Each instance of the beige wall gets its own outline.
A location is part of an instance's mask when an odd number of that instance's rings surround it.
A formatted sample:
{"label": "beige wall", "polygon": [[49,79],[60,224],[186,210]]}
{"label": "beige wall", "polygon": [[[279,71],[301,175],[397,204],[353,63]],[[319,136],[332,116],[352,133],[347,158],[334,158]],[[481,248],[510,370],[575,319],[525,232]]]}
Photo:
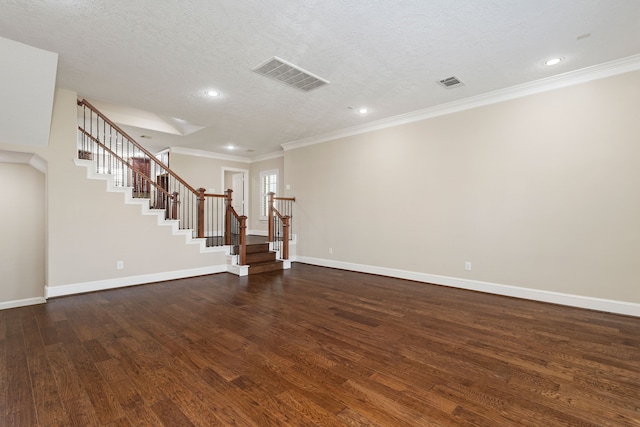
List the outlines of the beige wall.
{"label": "beige wall", "polygon": [[[49,170],[49,287],[54,286],[198,268],[225,263],[224,254],[201,254],[197,246],[184,244],[185,237],[172,235],[170,227],[157,227],[157,218],[153,216],[142,216],[139,205],[124,205],[122,193],[107,193],[105,182],[86,179],[86,170],[73,164],[76,148],[76,93],[59,90],[56,95],[50,145],[48,152]],[[116,261],[123,261],[125,268],[121,270],[116,269]]]}
{"label": "beige wall", "polygon": [[215,189],[216,194],[222,194],[225,190],[222,180],[222,167],[229,168],[249,170],[249,164],[225,160],[217,159],[210,157],[197,156],[172,152],[170,154],[170,168],[180,176],[188,183],[196,188]]}
{"label": "beige wall", "polygon": [[0,163],[0,181],[3,187],[0,205],[0,306],[3,302],[25,300],[44,297],[45,277],[45,179],[43,174],[30,166],[25,164]]}
{"label": "beige wall", "polygon": [[[37,148],[33,151],[47,162],[47,192],[48,204],[47,227],[47,287],[54,288],[59,286],[83,284],[93,282],[208,268],[226,264],[224,252],[201,253],[197,245],[185,245],[185,237],[173,235],[169,227],[158,227],[156,216],[143,216],[138,205],[125,205],[123,195],[119,193],[107,193],[105,181],[90,180],[86,179],[86,169],[75,165],[76,149],[76,92],[58,89],[55,97],[49,147]],[[0,143],[0,150],[26,151],[30,148]],[[116,269],[116,261],[124,261],[124,269]],[[2,224],[2,230],[11,225]]]}
{"label": "beige wall", "polygon": [[[640,246],[640,119],[640,72],[634,72],[531,96],[285,152],[285,181],[292,184],[291,193],[297,197],[295,231],[298,235],[298,256],[302,256],[397,269],[584,296],[640,303],[637,269]],[[464,261],[472,261],[472,271],[464,271]]]}
{"label": "beige wall", "polygon": [[277,169],[279,172],[279,178],[277,196],[283,196],[285,187],[284,178],[284,156],[251,163],[250,176],[251,176],[250,185],[250,191],[251,197],[249,221],[248,228],[255,233],[268,233],[268,224],[266,220],[260,220],[260,180],[260,172]]}

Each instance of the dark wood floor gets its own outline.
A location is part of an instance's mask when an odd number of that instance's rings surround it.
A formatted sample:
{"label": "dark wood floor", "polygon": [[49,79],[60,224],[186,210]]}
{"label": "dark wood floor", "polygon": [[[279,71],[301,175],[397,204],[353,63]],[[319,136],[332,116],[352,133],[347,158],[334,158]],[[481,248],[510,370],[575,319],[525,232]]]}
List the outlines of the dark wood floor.
{"label": "dark wood floor", "polygon": [[545,304],[299,264],[290,270],[245,277],[221,274],[56,299],[44,305],[0,311],[0,426],[126,426],[181,425],[298,426],[640,426],[640,319]]}

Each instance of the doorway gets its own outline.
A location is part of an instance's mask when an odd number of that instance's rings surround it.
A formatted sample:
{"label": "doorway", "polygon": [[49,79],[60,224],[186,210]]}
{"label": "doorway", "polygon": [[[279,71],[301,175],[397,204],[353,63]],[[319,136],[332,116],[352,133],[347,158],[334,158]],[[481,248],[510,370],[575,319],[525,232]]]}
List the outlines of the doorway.
{"label": "doorway", "polygon": [[244,169],[228,168],[222,167],[222,179],[224,190],[229,189],[233,189],[232,198],[232,206],[239,215],[248,215],[249,211],[248,199],[249,191],[249,171]]}

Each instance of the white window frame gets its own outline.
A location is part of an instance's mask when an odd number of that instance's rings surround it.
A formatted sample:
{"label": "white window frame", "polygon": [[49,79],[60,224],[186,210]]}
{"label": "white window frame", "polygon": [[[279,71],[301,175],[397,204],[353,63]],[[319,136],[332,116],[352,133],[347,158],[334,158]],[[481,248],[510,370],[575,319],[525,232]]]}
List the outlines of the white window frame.
{"label": "white window frame", "polygon": [[262,220],[268,220],[268,193],[271,192],[277,193],[277,191],[279,180],[279,169],[271,169],[271,170],[260,171],[260,181],[259,179],[260,190],[259,219]]}

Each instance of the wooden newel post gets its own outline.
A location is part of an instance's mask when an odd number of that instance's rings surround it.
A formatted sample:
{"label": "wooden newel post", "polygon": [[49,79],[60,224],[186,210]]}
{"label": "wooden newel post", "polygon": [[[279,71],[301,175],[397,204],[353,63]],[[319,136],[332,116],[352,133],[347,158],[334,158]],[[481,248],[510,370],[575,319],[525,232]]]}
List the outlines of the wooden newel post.
{"label": "wooden newel post", "polygon": [[206,188],[198,188],[198,195],[197,218],[197,238],[204,238],[205,214],[205,196]]}
{"label": "wooden newel post", "polygon": [[232,212],[231,214],[232,198],[232,194],[233,190],[227,188],[226,193],[227,197],[226,202],[225,227],[225,245],[231,245],[232,240],[231,238]]}
{"label": "wooden newel post", "polygon": [[275,193],[271,192],[268,195],[268,207],[267,211],[268,215],[268,242],[273,242],[274,240],[274,197]]}
{"label": "wooden newel post", "polygon": [[282,255],[282,259],[287,260],[289,256],[289,227],[290,217],[286,216],[282,218],[283,224],[283,238]]}
{"label": "wooden newel post", "polygon": [[246,265],[246,230],[247,226],[246,224],[247,216],[239,216],[239,227],[240,231],[239,242],[239,265]]}
{"label": "wooden newel post", "polygon": [[171,219],[175,220],[178,219],[178,212],[179,198],[179,194],[177,191],[172,193],[172,198],[171,215]]}

